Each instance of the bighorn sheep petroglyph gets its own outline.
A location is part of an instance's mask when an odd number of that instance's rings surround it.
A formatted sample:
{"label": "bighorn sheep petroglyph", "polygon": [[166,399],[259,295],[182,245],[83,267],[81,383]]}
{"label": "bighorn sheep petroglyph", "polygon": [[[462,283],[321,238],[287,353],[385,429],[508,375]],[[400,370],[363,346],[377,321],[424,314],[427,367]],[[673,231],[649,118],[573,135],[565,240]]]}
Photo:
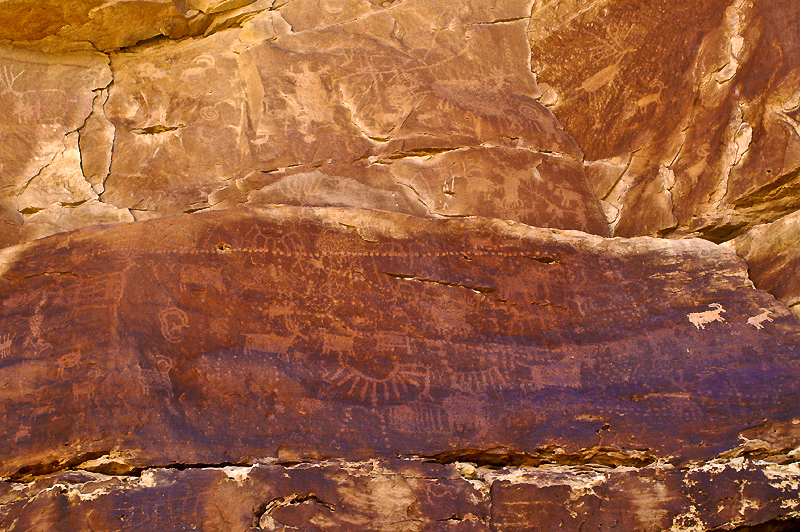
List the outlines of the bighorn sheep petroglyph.
{"label": "bighorn sheep petroglyph", "polygon": [[708,306],[715,310],[711,310],[703,312],[691,313],[687,314],[689,321],[698,329],[705,329],[705,325],[715,321],[726,322],[725,318],[720,315],[725,312],[726,312],[720,303],[712,303]]}
{"label": "bighorn sheep petroglyph", "polygon": [[748,318],[747,323],[753,326],[757,329],[763,329],[763,322],[767,321],[769,322],[773,322],[773,318],[769,317],[770,311],[764,308],[761,308],[762,312],[752,317]]}

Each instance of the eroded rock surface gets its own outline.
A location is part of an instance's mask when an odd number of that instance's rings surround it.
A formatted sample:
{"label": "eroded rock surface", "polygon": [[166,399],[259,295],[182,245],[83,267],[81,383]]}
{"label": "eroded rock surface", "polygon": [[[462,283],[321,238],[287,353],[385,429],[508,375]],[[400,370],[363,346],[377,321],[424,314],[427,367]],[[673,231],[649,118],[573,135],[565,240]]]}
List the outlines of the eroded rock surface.
{"label": "eroded rock surface", "polygon": [[0,4],[0,41],[6,41],[22,47],[48,51],[96,50],[105,52],[132,46],[140,42],[159,37],[174,39],[207,34],[238,25],[258,13],[276,7],[274,0],[89,0],[9,0]]}
{"label": "eroded rock surface", "polygon": [[[556,466],[490,469],[465,463],[443,465],[415,459],[350,462],[337,460],[291,465],[266,462],[253,465],[178,469],[149,469],[125,476],[112,476],[84,471],[67,472],[26,484],[0,483],[0,526],[9,531],[81,530],[288,530],[317,531],[322,530],[504,532],[536,530],[599,530],[611,528],[649,532],[710,529],[729,524],[737,528],[771,521],[776,513],[797,512],[800,472],[796,465],[780,465],[740,459],[681,469],[655,465],[641,469]],[[769,530],[790,531],[798,520],[772,520]],[[719,509],[718,500],[729,501]]]}
{"label": "eroded rock surface", "polygon": [[[791,421],[800,418],[800,328],[791,312],[765,292],[753,289],[736,254],[700,240],[670,241],[651,239],[613,240],[489,219],[437,220],[371,211],[282,207],[263,211],[242,209],[208,212],[57,235],[5,250],[3,257],[0,387],[3,391],[3,476],[20,482],[101,459],[94,469],[122,473],[165,464],[247,464],[268,456],[287,461],[427,456],[443,462],[463,460],[496,465],[558,463],[642,467],[661,459],[684,469],[694,462],[728,456],[774,457],[791,464],[800,434]],[[754,328],[751,321],[766,310],[769,320]]]}
{"label": "eroded rock surface", "polygon": [[[468,9],[430,23],[442,26],[442,33],[420,29],[414,2],[391,9],[372,10],[353,20],[304,31],[289,13],[285,19],[271,12],[255,18],[244,29],[185,44],[160,46],[138,53],[112,56],[115,79],[106,110],[117,131],[113,161],[103,200],[150,216],[245,203],[277,203],[371,207],[409,213],[451,216],[474,214],[519,220],[532,225],[572,228],[606,235],[606,222],[581,169],[581,152],[546,109],[534,100],[539,91],[526,65],[525,23],[481,24],[479,15]],[[164,77],[181,80],[153,93],[152,81]],[[495,58],[498,48],[507,52]]]}
{"label": "eroded rock surface", "polygon": [[[527,2],[498,6],[486,0],[470,2],[453,11],[448,2],[431,3],[414,0],[382,7],[368,2],[325,6],[315,11],[291,5],[251,13],[232,28],[202,37],[148,41],[129,48],[97,46],[112,53],[90,56],[109,62],[103,83],[71,85],[65,93],[76,99],[74,129],[46,130],[50,157],[21,158],[15,150],[7,155],[32,167],[25,173],[7,176],[7,218],[22,226],[6,236],[4,245],[96,223],[150,218],[205,209],[274,203],[364,207],[437,217],[480,215],[608,235],[607,221],[585,175],[581,149],[537,98],[541,95],[529,66],[530,51],[525,34],[530,7]],[[38,170],[43,184],[23,197],[22,185]],[[13,113],[30,113],[31,103],[17,99],[8,101]],[[35,52],[50,62],[62,63],[72,54]],[[9,83],[14,83],[19,69],[9,61]],[[7,125],[8,135],[15,134],[17,123]],[[64,152],[57,160],[50,153],[58,148]]]}
{"label": "eroded rock surface", "polygon": [[87,117],[91,114],[94,102],[103,97],[103,90],[112,80],[107,57],[95,53],[47,54],[0,46],[0,106],[4,110],[0,122],[0,138],[2,145],[0,152],[0,247],[18,242],[95,223],[132,220],[130,213],[99,202],[97,192],[84,177],[81,168],[80,139]]}
{"label": "eroded rock surface", "polygon": [[597,194],[606,201],[610,219],[617,235],[655,234],[676,236],[693,232],[715,241],[727,240],[751,224],[772,221],[798,208],[798,170],[800,166],[800,91],[800,53],[796,37],[800,32],[800,4],[793,1],[714,0],[705,2],[661,0],[643,5],[633,0],[540,2],[534,8],[528,33],[532,48],[532,65],[543,87],[544,100],[585,152],[588,175]]}
{"label": "eroded rock surface", "polygon": [[[395,0],[121,0],[73,2],[0,1],[0,473],[0,530],[481,530],[784,531],[798,527],[800,423],[800,285],[797,280],[800,147],[800,4],[791,0],[657,0],[646,5],[632,0]],[[608,239],[608,234],[673,238]]]}
{"label": "eroded rock surface", "polygon": [[800,318],[800,256],[800,210],[770,224],[757,225],[731,242],[732,245],[748,264],[749,274],[757,287],[768,291],[780,300],[790,306],[796,315]]}

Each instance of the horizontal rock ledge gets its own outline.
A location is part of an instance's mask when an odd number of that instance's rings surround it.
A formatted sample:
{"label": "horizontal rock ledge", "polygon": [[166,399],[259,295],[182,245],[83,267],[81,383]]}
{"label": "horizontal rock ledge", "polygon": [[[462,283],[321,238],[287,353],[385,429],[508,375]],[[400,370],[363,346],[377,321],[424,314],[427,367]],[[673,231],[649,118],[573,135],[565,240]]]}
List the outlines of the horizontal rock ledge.
{"label": "horizontal rock ledge", "polygon": [[779,465],[739,458],[732,460],[717,460],[685,468],[674,468],[660,462],[643,468],[621,467],[617,468],[552,466],[491,469],[463,462],[443,465],[417,459],[348,461],[334,460],[285,466],[268,459],[252,465],[175,469],[148,469],[131,478],[78,471],[64,472],[26,484],[0,483],[0,526],[5,530],[140,530],[151,527],[163,531],[196,529],[215,530],[342,530],[395,531],[528,531],[535,522],[539,531],[618,528],[641,531],[700,531],[764,525],[753,530],[791,530],[798,522],[800,471],[796,463]]}

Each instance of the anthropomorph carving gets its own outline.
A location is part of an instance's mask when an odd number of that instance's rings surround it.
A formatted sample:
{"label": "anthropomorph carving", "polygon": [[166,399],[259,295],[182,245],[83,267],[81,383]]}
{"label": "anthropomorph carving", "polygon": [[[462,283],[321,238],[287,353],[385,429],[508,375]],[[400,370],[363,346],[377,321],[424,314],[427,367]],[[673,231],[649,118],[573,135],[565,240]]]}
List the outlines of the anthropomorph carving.
{"label": "anthropomorph carving", "polygon": [[41,308],[45,302],[41,302],[38,306],[33,316],[29,317],[30,336],[25,340],[24,345],[32,347],[35,351],[40,352],[52,347],[52,344],[44,340],[42,336],[42,332],[43,316],[41,312]]}
{"label": "anthropomorph carving", "polygon": [[0,359],[8,357],[11,353],[11,349],[13,341],[13,336],[9,334],[4,335],[0,337]]}

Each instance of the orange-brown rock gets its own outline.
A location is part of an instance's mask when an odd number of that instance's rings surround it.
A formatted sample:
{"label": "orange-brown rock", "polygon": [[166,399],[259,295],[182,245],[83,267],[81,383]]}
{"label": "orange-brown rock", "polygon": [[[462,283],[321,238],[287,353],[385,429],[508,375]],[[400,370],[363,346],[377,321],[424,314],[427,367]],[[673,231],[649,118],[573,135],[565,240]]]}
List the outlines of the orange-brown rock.
{"label": "orange-brown rock", "polygon": [[110,0],[9,0],[0,4],[0,40],[24,47],[48,51],[63,51],[86,50],[111,51],[157,37],[176,39],[190,36],[207,34],[240,24],[252,16],[275,6],[274,0]]}
{"label": "orange-brown rock", "polygon": [[[448,25],[446,41],[435,32],[418,32],[415,3],[409,2],[335,25],[303,31],[272,12],[257,16],[239,32],[228,32],[197,41],[159,46],[134,53],[113,54],[114,81],[105,110],[116,131],[114,157],[102,198],[110,204],[129,209],[139,218],[249,202],[370,207],[409,213],[449,216],[476,214],[518,220],[532,225],[579,229],[606,235],[606,220],[585,178],[579,148],[537,100],[538,89],[528,68],[524,21],[499,25],[474,22],[476,14],[453,14],[439,23]],[[158,78],[174,80],[153,92],[152,87]]]}
{"label": "orange-brown rock", "polygon": [[755,226],[730,243],[748,264],[748,272],[756,287],[766,290],[789,306],[800,319],[800,266],[800,210],[772,223]]}
{"label": "orange-brown rock", "polygon": [[[580,149],[547,109],[536,100],[541,94],[530,70],[525,18],[531,10],[526,4],[499,6],[480,0],[453,12],[447,3],[412,1],[381,7],[368,2],[327,6],[318,12],[290,5],[245,16],[236,27],[200,38],[154,40],[119,50],[108,44],[97,48],[116,50],[108,55],[35,52],[40,62],[83,66],[93,61],[102,67],[103,82],[70,84],[62,89],[70,109],[68,125],[29,133],[28,145],[43,146],[33,159],[11,150],[8,157],[29,167],[1,177],[5,190],[4,217],[16,226],[0,242],[5,245],[97,223],[138,220],[198,210],[280,202],[295,205],[367,207],[436,217],[480,215],[520,221],[528,224],[608,234],[607,220],[586,178]],[[38,103],[14,97],[6,103],[15,115],[30,114]],[[24,67],[8,59],[8,83],[26,86],[31,76],[16,79]],[[4,125],[0,133],[18,136],[18,121]],[[33,118],[34,122],[63,121],[65,110],[54,118]],[[175,9],[171,4],[152,2],[146,5]],[[102,9],[122,8],[123,3],[112,3]],[[59,84],[70,79],[55,72]]]}
{"label": "orange-brown rock", "polygon": [[132,221],[130,213],[100,202],[95,184],[86,180],[81,170],[80,138],[88,126],[86,118],[105,96],[104,89],[112,80],[106,56],[94,53],[47,54],[0,46],[0,108],[4,109],[0,123],[0,240],[1,246],[95,223]]}
{"label": "orange-brown rock", "polygon": [[[207,212],[57,235],[3,251],[0,387],[3,391],[0,475],[24,483],[69,468],[124,475],[167,464],[251,464],[271,456],[283,462],[427,456],[441,462],[466,461],[490,465],[584,464],[640,468],[657,462],[685,469],[697,461],[744,456],[791,464],[800,436],[794,422],[800,418],[800,327],[791,312],[765,292],[752,289],[742,262],[731,252],[701,240],[610,239],[489,219],[434,220],[385,212],[284,207],[265,210],[239,209]],[[768,467],[759,461],[752,466],[770,479]],[[515,505],[509,523],[525,516]]]}
{"label": "orange-brown rock", "polygon": [[280,0],[0,0],[0,530],[363,530],[786,531],[800,528],[800,286],[797,279],[800,195],[800,3],[790,0],[656,0],[647,4],[630,0]]}
{"label": "orange-brown rock", "polygon": [[752,223],[769,222],[798,208],[798,171],[800,167],[800,91],[800,52],[796,44],[800,28],[800,4],[794,1],[713,0],[704,2],[661,0],[643,5],[634,0],[586,2],[562,1],[539,3],[534,8],[529,29],[533,67],[543,88],[543,98],[586,154],[587,171],[596,193],[605,200],[616,235],[679,235],[693,232],[716,241],[726,240]]}
{"label": "orange-brown rock", "polygon": [[795,466],[761,465],[745,458],[678,470],[658,465],[640,469],[556,466],[545,468],[507,468],[496,470],[464,463],[443,465],[415,459],[350,462],[337,460],[291,465],[266,462],[248,466],[153,468],[122,476],[78,471],[62,473],[25,485],[0,482],[0,527],[10,532],[63,530],[170,531],[193,529],[201,530],[398,531],[508,532],[521,531],[602,530],[606,528],[652,532],[667,530],[703,530],[734,526],[736,530],[756,530],[760,532],[790,532],[798,527],[798,519],[777,520],[773,517],[787,511],[797,512],[800,474]]}

